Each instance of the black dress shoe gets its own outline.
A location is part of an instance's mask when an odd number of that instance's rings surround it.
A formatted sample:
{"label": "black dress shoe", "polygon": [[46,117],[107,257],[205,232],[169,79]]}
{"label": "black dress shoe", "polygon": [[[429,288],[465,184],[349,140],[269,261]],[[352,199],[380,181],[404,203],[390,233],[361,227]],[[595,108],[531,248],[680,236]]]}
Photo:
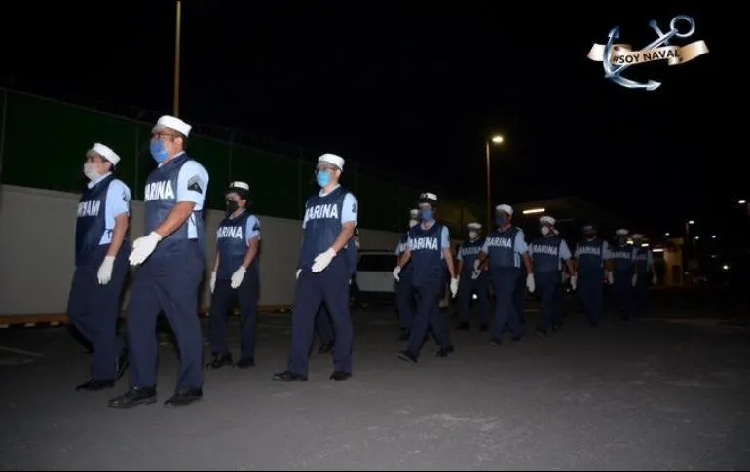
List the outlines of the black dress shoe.
{"label": "black dress shoe", "polygon": [[131,408],[143,404],[154,404],[157,400],[156,391],[156,387],[145,388],[135,387],[131,387],[131,389],[123,395],[110,399],[108,405],[109,407],[122,409]]}
{"label": "black dress shoe", "polygon": [[408,329],[402,329],[400,334],[397,340],[400,341],[408,341],[408,340],[410,336],[410,330]]}
{"label": "black dress shoe", "polygon": [[318,354],[325,354],[329,353],[333,350],[334,346],[334,342],[332,341],[330,342],[321,344],[318,350]]}
{"label": "black dress shoe", "polygon": [[76,387],[76,391],[97,391],[113,387],[116,381],[110,380],[94,380],[92,379]]}
{"label": "black dress shoe", "polygon": [[236,368],[242,369],[251,367],[255,366],[254,359],[250,358],[242,358],[236,363],[235,363],[233,367]]}
{"label": "black dress shoe", "polygon": [[334,371],[329,378],[330,380],[339,381],[344,381],[349,380],[352,376],[352,374],[348,372],[342,371]]}
{"label": "black dress shoe", "polygon": [[449,354],[454,352],[454,348],[452,345],[448,345],[439,349],[436,354],[436,357],[447,357]]}
{"label": "black dress shoe", "polygon": [[218,369],[225,366],[229,366],[233,364],[232,354],[222,354],[212,353],[212,361],[206,364],[206,367],[212,369]]}
{"label": "black dress shoe", "polygon": [[511,340],[515,342],[517,342],[521,340],[521,336],[512,336]]}
{"label": "black dress shoe", "polygon": [[274,374],[271,380],[289,382],[293,381],[307,381],[309,377],[302,375],[293,373],[290,371],[285,371],[283,372]]}
{"label": "black dress shoe", "polygon": [[502,345],[502,341],[501,340],[497,338],[494,338],[490,340],[489,344],[497,347]]}
{"label": "black dress shoe", "polygon": [[488,331],[488,325],[486,324],[481,324],[479,328],[480,332],[484,332]]}
{"label": "black dress shoe", "polygon": [[409,363],[415,363],[419,360],[418,359],[417,355],[413,353],[408,350],[403,350],[398,353],[397,356],[399,359]]}
{"label": "black dress shoe", "polygon": [[469,330],[470,328],[470,326],[468,322],[463,322],[459,324],[457,328],[459,330]]}
{"label": "black dress shoe", "polygon": [[174,395],[164,402],[164,406],[186,406],[191,404],[202,399],[203,395],[202,389],[190,389],[184,388],[176,391]]}

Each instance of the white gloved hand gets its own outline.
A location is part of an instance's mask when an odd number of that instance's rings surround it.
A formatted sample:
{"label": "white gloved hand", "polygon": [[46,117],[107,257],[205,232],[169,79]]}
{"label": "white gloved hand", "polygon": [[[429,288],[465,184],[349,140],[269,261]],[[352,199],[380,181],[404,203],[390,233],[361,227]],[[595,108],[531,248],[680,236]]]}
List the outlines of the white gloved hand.
{"label": "white gloved hand", "polygon": [[458,292],[459,283],[459,279],[458,277],[456,278],[452,278],[450,284],[450,290],[453,298],[455,298]]}
{"label": "white gloved hand", "polygon": [[312,268],[312,272],[317,273],[322,271],[329,265],[332,260],[336,255],[334,248],[329,248],[328,250],[320,254],[316,257]]}
{"label": "white gloved hand", "polygon": [[349,281],[349,285],[353,284],[352,283],[352,278],[350,278]]}
{"label": "white gloved hand", "polygon": [[574,291],[577,290],[578,276],[579,275],[574,275],[572,276],[571,277],[571,287]]}
{"label": "white gloved hand", "polygon": [[528,289],[531,294],[535,291],[535,281],[534,274],[530,272],[527,276],[526,283]]}
{"label": "white gloved hand", "polygon": [[300,273],[301,273],[301,269],[299,269],[296,271],[295,278],[298,279],[299,279]]}
{"label": "white gloved hand", "polygon": [[473,271],[475,272],[479,271],[480,261],[477,259],[476,258],[473,264]]}
{"label": "white gloved hand", "polygon": [[652,285],[657,285],[658,280],[656,274],[654,273],[652,277]]}
{"label": "white gloved hand", "polygon": [[246,269],[245,268],[241,266],[238,270],[233,273],[231,277],[231,288],[236,289],[241,285],[244,278]]}
{"label": "white gloved hand", "polygon": [[475,269],[475,270],[472,271],[471,276],[472,280],[476,280],[481,274],[481,271]]}
{"label": "white gloved hand", "polygon": [[394,278],[397,282],[400,281],[400,276],[399,276],[401,269],[398,265],[395,269],[394,267],[393,274]]}
{"label": "white gloved hand", "polygon": [[210,292],[212,295],[215,289],[215,286],[217,274],[214,270],[211,274],[210,279]]}
{"label": "white gloved hand", "polygon": [[137,238],[133,243],[133,248],[129,259],[131,265],[138,265],[143,263],[153,252],[156,248],[157,244],[161,241],[162,237],[155,232],[151,232],[149,235]]}
{"label": "white gloved hand", "polygon": [[106,256],[103,261],[98,270],[97,274],[97,278],[100,285],[106,285],[111,279],[115,258],[114,256]]}
{"label": "white gloved hand", "polygon": [[612,285],[614,282],[614,275],[612,271],[607,271],[606,274],[607,280],[610,285]]}
{"label": "white gloved hand", "polygon": [[632,286],[635,287],[637,283],[638,277],[637,273],[632,276],[631,283],[632,281]]}

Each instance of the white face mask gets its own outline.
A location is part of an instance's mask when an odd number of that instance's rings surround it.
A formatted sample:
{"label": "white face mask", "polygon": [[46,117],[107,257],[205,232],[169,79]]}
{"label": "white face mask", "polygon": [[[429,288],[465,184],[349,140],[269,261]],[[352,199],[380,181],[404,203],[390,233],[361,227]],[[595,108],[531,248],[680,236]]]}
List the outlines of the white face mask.
{"label": "white face mask", "polygon": [[97,170],[97,163],[85,163],[83,168],[83,172],[88,179],[93,182],[98,179],[101,175]]}
{"label": "white face mask", "polygon": [[543,226],[542,225],[541,230],[542,235],[546,236],[549,235],[551,230],[550,229],[548,226]]}
{"label": "white face mask", "polygon": [[413,228],[415,226],[419,223],[418,220],[412,219],[410,219],[409,222],[409,228]]}
{"label": "white face mask", "polygon": [[478,234],[476,231],[469,231],[468,234],[470,239],[472,239],[472,240],[477,238]]}

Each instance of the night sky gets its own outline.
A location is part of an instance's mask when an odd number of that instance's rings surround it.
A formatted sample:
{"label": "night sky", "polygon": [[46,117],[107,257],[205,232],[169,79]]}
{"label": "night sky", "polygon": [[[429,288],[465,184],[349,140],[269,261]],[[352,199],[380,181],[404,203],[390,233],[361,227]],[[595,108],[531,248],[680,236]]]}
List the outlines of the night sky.
{"label": "night sky", "polygon": [[[714,224],[719,232],[736,217],[736,199],[749,198],[739,137],[746,96],[745,78],[735,68],[739,35],[726,28],[732,15],[727,11],[711,11],[696,2],[632,3],[592,3],[592,9],[529,2],[521,5],[499,2],[395,2],[242,2],[195,0],[183,2],[181,116],[189,122],[241,128],[247,132],[309,148],[311,154],[329,151],[424,189],[450,187],[452,196],[485,201],[484,138],[494,132],[503,132],[508,143],[493,154],[493,196],[511,202],[570,196],[581,197],[641,223],[642,229],[677,232],[687,217]],[[101,2],[76,12],[72,2],[21,6],[21,11],[1,13],[3,56],[0,80],[13,88],[117,112],[139,107],[159,114],[171,112],[174,34],[174,2],[168,0]],[[703,39],[711,52],[683,65],[668,67],[665,61],[633,67],[625,75],[635,80],[659,79],[663,85],[655,92],[624,89],[604,79],[601,64],[585,58],[593,43],[605,43],[609,29],[619,24],[622,41],[638,49],[656,38],[647,21],[655,18],[664,32],[669,29],[669,19],[682,13],[696,20],[694,37],[673,41],[676,46]]]}

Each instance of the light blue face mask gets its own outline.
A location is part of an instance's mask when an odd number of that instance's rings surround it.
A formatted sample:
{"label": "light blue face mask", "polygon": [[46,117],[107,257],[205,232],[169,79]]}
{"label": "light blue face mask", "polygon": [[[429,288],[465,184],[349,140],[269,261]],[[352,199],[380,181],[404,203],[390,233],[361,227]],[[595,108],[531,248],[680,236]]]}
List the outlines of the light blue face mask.
{"label": "light blue face mask", "polygon": [[150,142],[150,152],[153,158],[157,163],[161,163],[165,161],[168,157],[168,152],[162,140],[157,139]]}
{"label": "light blue face mask", "polygon": [[318,185],[322,188],[327,186],[330,182],[330,174],[328,171],[322,170],[317,172],[317,181]]}
{"label": "light blue face mask", "polygon": [[424,209],[420,210],[420,218],[424,221],[432,221],[433,215],[433,211],[430,209]]}

